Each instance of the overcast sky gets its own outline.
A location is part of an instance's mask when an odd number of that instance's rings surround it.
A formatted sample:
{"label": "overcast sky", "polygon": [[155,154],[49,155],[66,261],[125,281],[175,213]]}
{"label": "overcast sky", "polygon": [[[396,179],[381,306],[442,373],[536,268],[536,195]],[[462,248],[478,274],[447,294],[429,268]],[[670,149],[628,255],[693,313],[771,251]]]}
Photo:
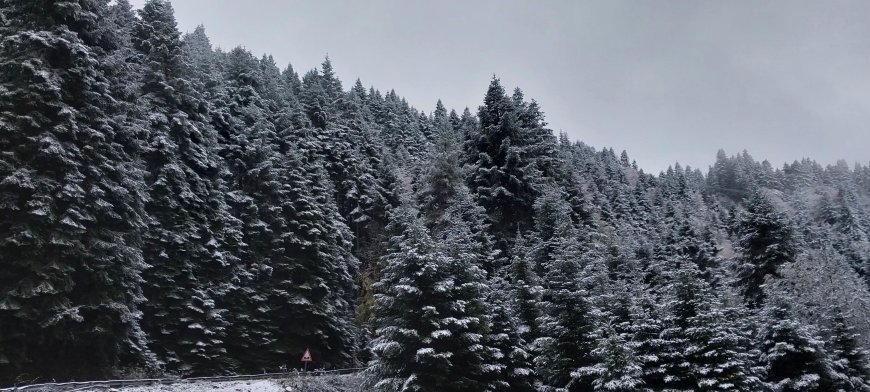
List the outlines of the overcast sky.
{"label": "overcast sky", "polygon": [[[271,53],[279,64],[291,63],[300,73],[319,65],[327,53],[347,89],[356,78],[383,91],[394,89],[416,107],[431,113],[438,98],[457,111],[467,106],[476,112],[493,73],[510,89],[517,86],[541,104],[550,127],[593,146],[624,149],[646,170],[656,173],[674,162],[705,169],[712,163],[719,147],[731,154],[747,149],[757,159],[768,159],[775,166],[808,156],[826,165],[845,158],[849,163],[870,161],[870,1],[685,1],[681,0],[643,1],[405,1],[173,0],[181,31],[203,24],[214,45],[227,49],[241,44],[256,54]],[[131,0],[139,8],[145,0]]]}

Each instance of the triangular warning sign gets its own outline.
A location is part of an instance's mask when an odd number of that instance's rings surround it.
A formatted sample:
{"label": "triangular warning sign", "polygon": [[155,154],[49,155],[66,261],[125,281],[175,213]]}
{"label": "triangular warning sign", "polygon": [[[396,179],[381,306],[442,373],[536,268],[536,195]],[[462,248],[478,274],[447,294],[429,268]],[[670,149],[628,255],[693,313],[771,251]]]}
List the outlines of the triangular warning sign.
{"label": "triangular warning sign", "polygon": [[301,359],[302,362],[311,362],[312,360],[312,358],[310,352],[308,348],[307,347]]}

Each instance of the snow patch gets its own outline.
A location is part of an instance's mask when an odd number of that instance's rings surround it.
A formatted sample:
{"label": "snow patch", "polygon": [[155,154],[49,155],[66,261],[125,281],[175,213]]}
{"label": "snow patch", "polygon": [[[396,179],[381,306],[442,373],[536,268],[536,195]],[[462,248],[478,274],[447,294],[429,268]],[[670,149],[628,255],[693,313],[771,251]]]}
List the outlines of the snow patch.
{"label": "snow patch", "polygon": [[219,392],[223,391],[232,392],[285,392],[285,388],[273,381],[269,380],[259,380],[255,381],[210,382],[203,382],[181,383],[169,385],[159,385],[136,387],[121,388],[118,392]]}

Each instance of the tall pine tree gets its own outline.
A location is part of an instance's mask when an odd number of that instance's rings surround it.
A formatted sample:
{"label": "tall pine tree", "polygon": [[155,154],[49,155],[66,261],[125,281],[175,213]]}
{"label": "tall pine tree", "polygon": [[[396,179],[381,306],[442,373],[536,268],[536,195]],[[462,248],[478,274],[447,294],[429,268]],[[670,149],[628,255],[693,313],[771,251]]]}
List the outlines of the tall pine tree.
{"label": "tall pine tree", "polygon": [[747,202],[746,211],[741,217],[737,225],[738,238],[736,244],[741,253],[738,259],[736,284],[740,289],[745,301],[752,307],[759,307],[766,297],[763,287],[768,276],[779,277],[779,267],[786,263],[794,262],[796,253],[792,230],[785,218],[762,192],[757,190]]}
{"label": "tall pine tree", "polygon": [[541,173],[537,166],[535,151],[529,149],[531,133],[527,126],[535,123],[537,119],[526,118],[527,113],[519,102],[508,97],[499,80],[493,77],[484,100],[484,104],[479,109],[479,128],[465,136],[465,162],[469,167],[470,173],[467,180],[471,190],[478,195],[479,201],[489,215],[493,231],[500,242],[502,250],[507,250],[507,246],[514,238],[517,231],[523,232],[532,228],[533,222],[532,206],[538,193],[535,187],[539,180]]}
{"label": "tall pine tree", "polygon": [[144,155],[147,170],[146,183],[150,196],[146,207],[150,220],[143,250],[145,259],[151,266],[144,275],[146,297],[144,326],[152,341],[151,346],[170,370],[203,375],[228,372],[233,368],[232,358],[227,355],[226,342],[230,311],[220,302],[230,289],[233,270],[238,261],[232,250],[240,242],[236,219],[230,216],[224,197],[226,189],[220,176],[223,165],[217,154],[217,139],[203,112],[206,107],[195,85],[188,81],[192,70],[185,60],[171,5],[164,0],[149,0],[142,9],[139,20],[134,24],[132,41],[144,64],[140,106],[147,115],[146,124],[149,130],[149,144]]}
{"label": "tall pine tree", "polygon": [[826,391],[832,388],[831,368],[828,355],[823,346],[823,342],[808,327],[796,321],[789,306],[781,298],[766,306],[764,313],[764,323],[759,334],[760,361],[764,371],[764,381],[768,389],[785,392]]}
{"label": "tall pine tree", "polygon": [[0,210],[0,261],[0,379],[7,381],[18,375],[64,378],[104,376],[118,365],[122,353],[140,357],[146,354],[139,326],[137,304],[142,301],[140,273],[145,266],[141,252],[141,236],[144,226],[142,169],[137,157],[141,132],[125,121],[105,75],[111,62],[102,62],[117,46],[112,31],[100,28],[107,11],[107,1],[92,0],[68,1],[39,1],[11,0],[0,3],[3,19],[0,49]]}
{"label": "tall pine tree", "polygon": [[486,331],[487,321],[482,311],[482,294],[479,269],[469,262],[462,248],[446,251],[443,246],[437,246],[418,216],[418,210],[408,206],[402,206],[393,211],[388,229],[392,236],[389,241],[389,250],[383,261],[383,276],[375,286],[374,320],[376,328],[375,337],[371,345],[374,358],[370,364],[373,390],[392,391],[474,391],[486,389],[487,372],[493,370],[487,363],[488,349],[481,343]]}

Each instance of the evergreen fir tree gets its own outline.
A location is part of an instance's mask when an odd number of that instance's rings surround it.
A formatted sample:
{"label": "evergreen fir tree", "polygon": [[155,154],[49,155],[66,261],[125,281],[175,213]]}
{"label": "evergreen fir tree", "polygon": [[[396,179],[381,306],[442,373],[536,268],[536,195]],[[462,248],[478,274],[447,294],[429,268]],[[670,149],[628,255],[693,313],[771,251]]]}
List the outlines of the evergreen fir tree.
{"label": "evergreen fir tree", "polygon": [[790,308],[780,299],[766,306],[764,315],[765,323],[759,334],[759,345],[761,352],[761,362],[764,369],[764,381],[769,390],[787,392],[820,391],[831,390],[832,384],[830,364],[822,342],[808,327],[799,323],[794,317]]}
{"label": "evergreen fir tree", "polygon": [[[702,311],[700,303],[709,298],[709,293],[699,292],[699,283],[693,269],[687,266],[689,262],[683,258],[675,258],[670,265],[666,274],[673,274],[669,279],[663,305],[667,307],[668,312],[664,319],[664,327],[660,333],[662,345],[658,351],[660,372],[663,376],[664,385],[668,390],[681,391],[691,390],[694,385],[692,364],[692,350],[701,349],[692,343],[687,333],[688,328],[696,327],[689,322],[698,316]],[[698,298],[706,294],[707,298]]]}
{"label": "evergreen fir tree", "polygon": [[229,325],[228,310],[221,306],[221,298],[230,290],[231,278],[237,259],[231,251],[238,243],[236,223],[223,199],[225,190],[220,174],[222,166],[216,153],[216,137],[200,111],[204,106],[198,92],[186,79],[192,71],[184,60],[171,4],[162,0],[149,0],[142,9],[133,29],[133,46],[141,54],[145,68],[142,86],[141,108],[148,113],[149,145],[144,156],[146,160],[146,182],[150,195],[146,208],[151,218],[143,250],[146,261],[152,266],[144,275],[146,296],[144,325],[152,340],[151,345],[170,370],[203,375],[226,372],[233,368],[232,359],[228,357],[225,342]]}
{"label": "evergreen fir tree", "polygon": [[237,48],[229,53],[225,64],[226,84],[212,120],[220,135],[220,154],[228,163],[227,179],[233,190],[230,194],[231,211],[243,222],[245,249],[241,256],[245,263],[238,288],[229,294],[235,306],[229,352],[244,364],[244,369],[274,369],[293,360],[307,345],[324,364],[345,364],[351,362],[357,343],[357,334],[352,322],[352,306],[355,290],[354,280],[358,267],[356,258],[350,253],[354,237],[336,211],[333,185],[323,179],[325,165],[318,153],[309,154],[301,147],[306,140],[284,140],[273,124],[275,108],[260,95],[263,80],[260,63],[247,52]]}
{"label": "evergreen fir tree", "polygon": [[[446,211],[445,217],[447,230],[432,230],[432,235],[438,249],[452,261],[448,266],[457,301],[457,307],[463,308],[456,320],[457,326],[461,326],[456,333],[459,338],[454,342],[452,360],[456,364],[466,364],[453,370],[453,374],[472,379],[481,378],[484,389],[492,389],[502,381],[499,377],[501,368],[499,358],[503,353],[495,348],[489,339],[492,335],[491,323],[492,315],[487,298],[489,291],[484,266],[490,266],[493,253],[487,242],[481,242],[480,237],[475,235],[467,221],[468,213],[481,213],[475,209],[468,193],[463,186],[459,191],[459,197]],[[514,348],[507,367],[514,371],[508,380],[522,387],[524,379],[522,377],[527,358],[517,357],[525,347],[520,346]],[[461,325],[468,322],[477,323],[477,331],[472,326],[471,333],[464,332]],[[482,333],[479,341],[475,332]]]}
{"label": "evergreen fir tree", "polygon": [[434,148],[433,156],[418,193],[418,199],[421,206],[421,210],[427,222],[439,229],[443,229],[442,217],[448,207],[455,199],[457,190],[460,186],[464,187],[463,178],[459,162],[460,156],[460,142],[445,123],[437,134],[436,142]]}
{"label": "evergreen fir tree", "polygon": [[867,362],[867,353],[856,341],[857,335],[853,332],[853,328],[848,324],[842,312],[838,309],[833,309],[832,325],[828,342],[828,351],[834,359],[831,367],[834,374],[834,384],[837,391],[870,391],[870,369]]}
{"label": "evergreen fir tree", "polygon": [[240,47],[218,58],[222,80],[212,101],[211,123],[218,135],[218,153],[227,165],[222,174],[228,188],[227,201],[232,215],[239,219],[245,246],[237,252],[243,264],[239,266],[237,287],[226,296],[232,305],[232,330],[228,332],[228,352],[242,363],[241,369],[262,369],[266,366],[279,366],[274,357],[282,354],[270,351],[279,332],[276,325],[271,319],[267,294],[269,290],[268,280],[272,270],[271,255],[284,253],[280,251],[282,244],[273,240],[275,232],[285,232],[280,214],[280,203],[287,199],[283,193],[275,130],[270,122],[268,109],[257,91],[259,66],[257,60]]}
{"label": "evergreen fir tree", "polygon": [[662,310],[648,292],[642,291],[642,295],[631,312],[632,323],[629,329],[636,343],[634,350],[642,369],[642,375],[645,387],[654,390],[663,389],[665,384],[662,352],[666,349],[666,340],[661,338],[661,334],[665,327],[663,320]]}
{"label": "evergreen fir tree", "polygon": [[720,300],[713,291],[701,272],[695,264],[683,258],[675,267],[672,285],[673,296],[672,313],[668,321],[669,327],[664,330],[662,335],[669,344],[662,353],[666,383],[677,389],[701,391],[728,391],[749,390],[758,389],[757,380],[752,373],[749,355],[750,342],[731,322],[726,316]]}
{"label": "evergreen fir tree", "polygon": [[540,316],[539,306],[541,291],[540,280],[533,267],[528,244],[529,241],[518,234],[519,239],[515,240],[514,250],[509,263],[507,272],[511,286],[511,295],[516,315],[520,334],[527,341],[532,342],[541,336],[538,324]]}
{"label": "evergreen fir tree", "polygon": [[534,374],[532,359],[532,354],[528,342],[520,335],[520,327],[516,320],[516,312],[509,301],[504,298],[504,293],[510,291],[510,284],[499,276],[495,276],[490,282],[490,290],[487,302],[491,319],[490,332],[486,339],[487,345],[496,350],[493,354],[494,362],[496,367],[493,372],[492,391],[510,391],[529,392],[534,391]]}
{"label": "evergreen fir tree", "polygon": [[796,251],[791,228],[785,218],[761,192],[757,191],[752,196],[747,203],[747,210],[741,217],[737,227],[738,237],[736,244],[741,252],[738,262],[736,283],[740,289],[748,305],[755,307],[759,307],[766,297],[763,288],[767,276],[779,277],[779,268],[782,264],[789,263],[794,261]]}
{"label": "evergreen fir tree", "polygon": [[[395,391],[473,391],[485,389],[486,372],[492,369],[484,360],[490,350],[481,344],[486,328],[486,319],[481,313],[480,283],[473,281],[469,275],[479,275],[461,252],[450,255],[434,243],[428,231],[419,219],[417,210],[403,205],[392,212],[388,231],[393,234],[389,242],[389,251],[383,261],[382,279],[375,285],[376,301],[374,309],[376,336],[372,342],[373,359],[369,369],[374,390]],[[466,272],[461,275],[456,273],[463,268]]]}
{"label": "evergreen fir tree", "polygon": [[582,256],[579,242],[575,233],[571,229],[557,236],[556,250],[547,262],[542,283],[543,288],[541,304],[542,314],[538,320],[541,330],[541,337],[534,342],[539,354],[535,359],[536,369],[545,387],[568,391],[588,391],[591,385],[589,377],[577,377],[576,370],[594,364],[590,353],[594,345],[594,322],[586,291],[581,286],[582,281],[580,261]]}
{"label": "evergreen fir tree", "polygon": [[518,230],[522,232],[531,228],[533,223],[531,208],[537,195],[534,184],[539,180],[540,173],[526,148],[529,137],[520,117],[523,113],[505,92],[498,79],[493,78],[479,112],[480,125],[478,130],[467,136],[465,162],[472,168],[468,180],[469,188],[478,195],[480,202],[489,215],[493,231],[502,244],[502,249],[506,251],[506,245]]}
{"label": "evergreen fir tree", "polygon": [[436,146],[426,172],[417,186],[417,199],[421,207],[421,213],[428,228],[435,234],[452,231],[457,224],[466,225],[470,231],[470,239],[474,240],[476,251],[480,256],[478,266],[490,275],[495,269],[503,264],[498,250],[494,249],[495,245],[492,237],[489,233],[485,210],[478,205],[464,183],[458,160],[459,156],[459,142],[449,129],[442,128],[437,135]]}
{"label": "evergreen fir tree", "polygon": [[638,392],[643,390],[642,367],[633,350],[633,344],[626,339],[624,334],[617,332],[612,326],[599,333],[598,343],[592,353],[597,361],[595,365],[583,367],[574,372],[574,376],[579,378],[592,377],[592,384],[595,391],[630,392]]}
{"label": "evergreen fir tree", "polygon": [[358,261],[352,253],[353,236],[338,213],[333,195],[332,184],[328,181],[322,162],[306,160],[298,149],[292,148],[283,157],[287,167],[281,174],[281,183],[286,196],[280,208],[281,219],[287,225],[273,241],[281,241],[280,254],[271,255],[269,285],[262,288],[269,301],[270,317],[277,327],[275,342],[269,349],[279,354],[278,361],[295,363],[295,357],[307,347],[324,365],[345,366],[354,362],[358,344],[358,331],[352,321],[353,307],[357,292],[355,278],[358,274]]}
{"label": "evergreen fir tree", "polygon": [[68,1],[62,2],[11,0],[0,3],[2,18],[0,56],[0,198],[0,261],[0,380],[9,381],[19,374],[45,378],[104,377],[117,367],[122,356],[129,360],[141,360],[148,356],[139,324],[138,304],[142,302],[140,275],[145,266],[141,252],[141,236],[144,226],[142,169],[137,157],[141,132],[126,121],[106,75],[112,62],[102,63],[118,44],[112,32],[100,27],[108,9],[106,1]]}
{"label": "evergreen fir tree", "polygon": [[[316,142],[312,144],[324,161],[326,169],[334,185],[335,197],[340,213],[361,243],[357,243],[357,248],[368,248],[382,233],[382,226],[386,224],[386,213],[392,206],[388,190],[378,172],[380,157],[384,149],[382,145],[372,140],[371,131],[363,124],[362,115],[363,107],[351,105],[341,87],[341,83],[335,75],[328,57],[322,64],[323,73],[312,70],[303,77],[301,96],[302,105],[314,128],[311,133]],[[347,113],[347,118],[341,118],[341,113]]]}

